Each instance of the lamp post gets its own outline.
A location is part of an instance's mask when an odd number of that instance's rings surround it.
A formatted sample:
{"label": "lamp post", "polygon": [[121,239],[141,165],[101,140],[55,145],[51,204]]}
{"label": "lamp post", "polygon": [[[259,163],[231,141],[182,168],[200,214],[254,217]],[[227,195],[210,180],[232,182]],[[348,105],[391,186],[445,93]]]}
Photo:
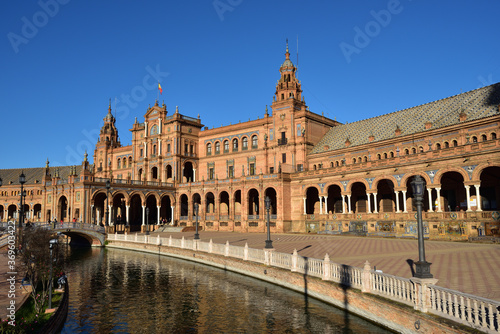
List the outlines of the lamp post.
{"label": "lamp post", "polygon": [[430,263],[425,260],[424,231],[422,219],[422,204],[424,196],[424,181],[420,175],[416,175],[411,183],[412,188],[417,209],[417,221],[418,239],[419,261],[415,262],[415,273],[414,277],[421,278],[433,278],[433,276],[430,272]]}
{"label": "lamp post", "polygon": [[267,195],[265,199],[265,204],[267,215],[267,239],[265,242],[265,249],[271,249],[273,248],[272,241],[270,237],[270,211],[271,201],[269,197]]}
{"label": "lamp post", "polygon": [[196,231],[194,237],[195,240],[199,240],[200,239],[198,231],[198,219],[199,205],[198,203],[194,203],[194,213],[196,218],[195,219],[195,227]]}
{"label": "lamp post", "polygon": [[111,186],[110,181],[108,178],[106,181],[106,204],[105,221],[105,226],[108,226],[109,210],[109,191]]}
{"label": "lamp post", "polygon": [[[2,186],[2,182],[3,182],[2,178],[0,178],[0,188]],[[1,218],[0,220],[1,222]],[[2,216],[2,218],[3,218],[3,217]]]}
{"label": "lamp post", "polygon": [[147,229],[145,234],[148,235],[149,235],[149,207],[146,207],[146,221]]}
{"label": "lamp post", "polygon": [[56,245],[58,244],[58,240],[56,239],[52,239],[49,241],[50,257],[50,267],[49,286],[49,292],[48,309],[51,309],[52,307],[52,291],[53,271],[53,251],[54,245]]}
{"label": "lamp post", "polygon": [[26,181],[24,173],[22,172],[19,177],[19,182],[21,186],[20,200],[19,219],[19,242],[21,245],[22,241],[22,231],[24,219],[24,207],[23,198],[24,194],[23,185],[24,185]]}

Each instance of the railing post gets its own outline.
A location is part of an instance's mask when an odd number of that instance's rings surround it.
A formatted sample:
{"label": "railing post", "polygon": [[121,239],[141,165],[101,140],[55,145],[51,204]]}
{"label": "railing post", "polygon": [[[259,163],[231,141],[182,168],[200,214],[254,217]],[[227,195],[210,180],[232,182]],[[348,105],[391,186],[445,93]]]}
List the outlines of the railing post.
{"label": "railing post", "polygon": [[226,241],[225,250],[225,256],[228,257],[229,255],[229,248],[230,246],[229,241]]}
{"label": "railing post", "polygon": [[135,240],[133,241],[137,242],[138,238],[138,234],[136,232],[135,236]]}
{"label": "railing post", "polygon": [[264,264],[268,266],[270,265],[270,251],[268,249],[264,249],[264,253],[265,257],[264,260]]}
{"label": "railing post", "polygon": [[371,291],[371,267],[369,261],[367,260],[364,265],[362,275],[362,286],[361,291],[364,293],[370,293]]}
{"label": "railing post", "polygon": [[157,245],[160,246],[161,245],[161,241],[160,236],[158,233],[157,240]]}
{"label": "railing post", "polygon": [[168,246],[171,246],[172,244],[172,235],[169,236]]}
{"label": "railing post", "polygon": [[248,261],[248,243],[245,243],[244,254],[243,260],[246,261]]}
{"label": "railing post", "polygon": [[423,279],[414,277],[410,279],[414,286],[414,309],[426,313],[431,305],[431,293],[427,286],[431,285],[435,285],[439,279],[431,278]]}
{"label": "railing post", "polygon": [[194,251],[198,250],[198,242],[201,240],[197,239],[194,239],[193,242],[193,249]]}
{"label": "railing post", "polygon": [[208,247],[208,252],[211,253],[213,252],[213,243],[212,239],[210,239]]}
{"label": "railing post", "polygon": [[292,266],[291,271],[293,272],[297,272],[297,269],[298,255],[297,249],[294,249],[292,256]]}
{"label": "railing post", "polygon": [[323,261],[323,275],[322,279],[325,280],[329,280],[330,278],[330,259],[328,253],[327,253]]}
{"label": "railing post", "polygon": [[184,249],[185,244],[185,240],[183,235],[181,241],[181,248]]}

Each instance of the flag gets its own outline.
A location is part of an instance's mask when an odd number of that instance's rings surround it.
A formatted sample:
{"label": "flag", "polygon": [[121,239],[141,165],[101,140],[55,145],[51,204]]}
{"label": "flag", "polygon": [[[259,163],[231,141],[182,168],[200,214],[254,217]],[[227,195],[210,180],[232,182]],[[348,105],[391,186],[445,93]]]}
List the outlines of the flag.
{"label": "flag", "polygon": [[158,89],[160,93],[161,95],[162,93],[162,88],[159,82],[158,84]]}

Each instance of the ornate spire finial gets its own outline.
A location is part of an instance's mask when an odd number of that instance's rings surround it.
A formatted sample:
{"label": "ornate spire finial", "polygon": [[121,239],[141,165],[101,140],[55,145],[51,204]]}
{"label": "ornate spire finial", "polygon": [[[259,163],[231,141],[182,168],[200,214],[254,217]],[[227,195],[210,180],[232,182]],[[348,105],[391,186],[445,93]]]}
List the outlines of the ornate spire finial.
{"label": "ornate spire finial", "polygon": [[46,166],[44,167],[49,168],[49,159],[47,158],[46,162]]}
{"label": "ornate spire finial", "polygon": [[285,56],[286,54],[286,59],[289,59],[290,53],[289,54],[288,43],[288,39],[286,39],[286,51]]}
{"label": "ornate spire finial", "polygon": [[87,150],[85,150],[84,157],[84,161],[87,162],[88,160],[88,155]]}
{"label": "ornate spire finial", "polygon": [[268,116],[268,107],[266,104],[265,111],[265,115]]}
{"label": "ornate spire finial", "polygon": [[176,110],[175,113],[179,113],[179,108],[180,107],[176,106]]}
{"label": "ornate spire finial", "polygon": [[158,103],[158,99],[156,99],[155,102],[155,106],[156,106],[160,105]]}

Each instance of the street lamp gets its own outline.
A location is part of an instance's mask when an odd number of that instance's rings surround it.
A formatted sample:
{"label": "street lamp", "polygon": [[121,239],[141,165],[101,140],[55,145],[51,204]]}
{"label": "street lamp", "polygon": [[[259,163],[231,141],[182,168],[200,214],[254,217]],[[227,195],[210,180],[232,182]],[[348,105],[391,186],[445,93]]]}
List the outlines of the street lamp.
{"label": "street lamp", "polygon": [[106,212],[105,217],[106,215],[105,222],[105,226],[108,226],[109,210],[109,191],[111,186],[110,181],[108,178],[106,181]]}
{"label": "street lamp", "polygon": [[53,271],[53,251],[54,245],[56,245],[58,244],[58,240],[56,239],[52,239],[49,241],[50,257],[50,267],[49,286],[49,292],[48,309],[51,309],[52,307],[52,291]]}
{"label": "street lamp", "polygon": [[420,175],[416,175],[411,183],[412,188],[417,209],[417,221],[418,239],[419,261],[415,262],[415,272],[414,276],[418,278],[433,278],[433,276],[430,272],[430,263],[425,260],[424,233],[422,218],[422,204],[424,196],[424,180]]}
{"label": "street lamp", "polygon": [[265,205],[267,213],[267,240],[265,241],[266,245],[265,244],[265,249],[271,249],[273,248],[272,241],[270,237],[270,211],[271,201],[269,197],[270,196],[266,196],[265,201]]}
{"label": "street lamp", "polygon": [[146,210],[146,224],[147,226],[146,235],[149,235],[149,207],[147,207]]}
{"label": "street lamp", "polygon": [[195,225],[196,231],[194,237],[195,240],[199,240],[200,239],[198,231],[198,219],[199,205],[198,203],[194,203],[194,213],[196,218],[195,219]]}
{"label": "street lamp", "polygon": [[24,194],[23,185],[25,184],[26,180],[23,170],[19,177],[19,182],[21,186],[20,200],[19,219],[19,242],[22,243],[22,231],[24,219],[24,209],[23,198]]}

